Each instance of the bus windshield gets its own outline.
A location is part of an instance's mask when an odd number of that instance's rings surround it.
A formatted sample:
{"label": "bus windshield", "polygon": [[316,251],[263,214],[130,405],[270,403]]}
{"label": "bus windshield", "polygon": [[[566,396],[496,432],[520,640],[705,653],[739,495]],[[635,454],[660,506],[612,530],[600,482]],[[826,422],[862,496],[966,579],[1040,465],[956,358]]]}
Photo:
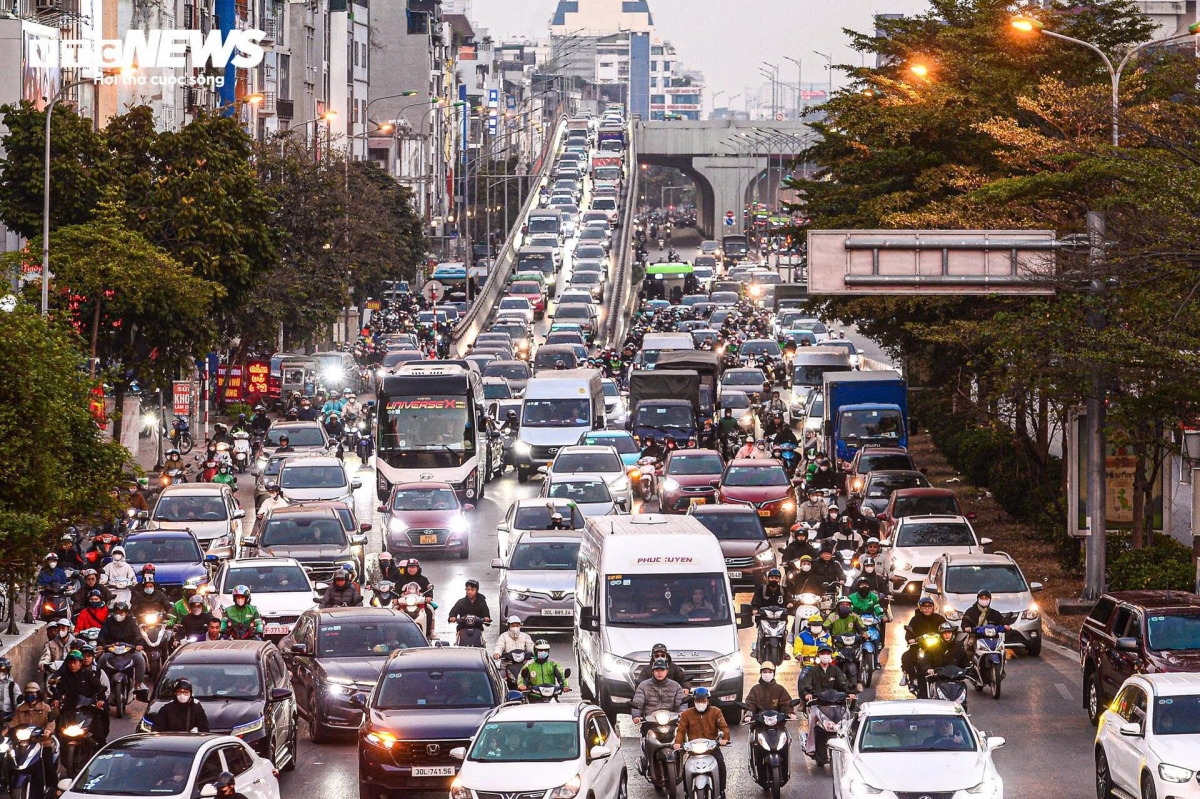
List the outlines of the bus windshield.
{"label": "bus windshield", "polygon": [[464,395],[408,395],[382,398],[380,404],[385,411],[379,415],[378,445],[381,452],[399,452],[406,458],[416,459],[405,467],[432,467],[458,465],[462,458],[473,456],[475,448],[475,420],[472,405]]}

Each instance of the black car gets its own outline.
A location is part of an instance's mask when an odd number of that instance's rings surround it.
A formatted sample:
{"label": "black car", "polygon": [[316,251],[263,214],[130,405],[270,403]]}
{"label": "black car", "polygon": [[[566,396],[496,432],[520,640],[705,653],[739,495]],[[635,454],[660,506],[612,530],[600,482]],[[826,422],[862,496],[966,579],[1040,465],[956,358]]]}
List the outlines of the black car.
{"label": "black car", "polygon": [[507,687],[485,648],[416,648],[398,651],[389,658],[371,695],[357,694],[355,699],[366,707],[367,717],[359,731],[359,799],[382,799],[384,794],[406,792],[432,792],[446,794],[461,762],[449,756],[451,749],[468,746],[485,716],[506,699]]}
{"label": "black car", "polygon": [[203,641],[180,647],[167,662],[148,702],[147,712],[137,728],[141,732],[152,732],[155,713],[174,698],[173,688],[176,680],[186,678],[192,681],[194,698],[202,704],[212,733],[229,734],[240,738],[260,755],[284,771],[294,769],[297,763],[298,710],[291,686],[291,679],[280,651],[273,643],[260,641]]}
{"label": "black car", "polygon": [[363,714],[351,701],[354,694],[373,690],[387,658],[395,650],[430,646],[418,626],[405,612],[389,608],[355,608],[312,609],[301,616],[290,634],[279,643],[289,668],[300,714],[308,723],[311,738],[315,744],[327,742],[335,731],[358,730]]}

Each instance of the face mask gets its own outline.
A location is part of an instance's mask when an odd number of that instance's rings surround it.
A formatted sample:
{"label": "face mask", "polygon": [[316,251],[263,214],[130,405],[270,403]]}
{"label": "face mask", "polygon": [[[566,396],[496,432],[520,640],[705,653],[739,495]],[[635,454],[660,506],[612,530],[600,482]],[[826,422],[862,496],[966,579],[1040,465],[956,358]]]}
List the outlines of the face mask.
{"label": "face mask", "polygon": [[810,626],[809,630],[811,635],[814,637],[818,637],[822,634],[823,630],[823,626]]}
{"label": "face mask", "polygon": [[802,571],[806,572],[811,570],[811,564],[805,563],[800,567]]}
{"label": "face mask", "polygon": [[63,629],[58,632],[58,636],[63,639],[67,638],[71,631]]}
{"label": "face mask", "polygon": [[515,639],[519,638],[520,634],[520,627],[512,627],[509,629],[509,633],[512,638]]}
{"label": "face mask", "polygon": [[978,605],[982,608],[988,608],[990,605],[991,599],[978,599]]}
{"label": "face mask", "polygon": [[704,713],[709,706],[707,702],[695,702],[695,709],[700,713]]}
{"label": "face mask", "polygon": [[847,618],[850,614],[850,609],[848,608],[839,607],[836,612],[839,618]]}
{"label": "face mask", "polygon": [[180,703],[188,703],[191,699],[191,693],[187,692],[180,692],[175,695],[176,701]]}
{"label": "face mask", "polygon": [[24,693],[24,699],[27,703],[32,704],[36,703],[38,696],[36,693]]}
{"label": "face mask", "polygon": [[773,682],[775,677],[774,673],[770,672],[765,672],[759,676],[763,683],[769,683]]}
{"label": "face mask", "polygon": [[145,594],[152,594],[154,591],[154,585],[146,585],[143,590]]}
{"label": "face mask", "polygon": [[127,614],[123,613],[115,613],[115,618],[118,622],[122,622],[127,618]]}
{"label": "face mask", "polygon": [[868,595],[870,591],[869,587],[857,587],[857,593],[860,597],[864,597],[864,598]]}
{"label": "face mask", "polygon": [[826,466],[820,466],[819,469],[821,471],[828,471],[828,467]]}
{"label": "face mask", "polygon": [[820,655],[818,659],[821,665],[830,665],[832,661],[832,655],[824,654]]}
{"label": "face mask", "polygon": [[124,561],[124,554],[117,553],[112,555],[112,561],[119,563]]}
{"label": "face mask", "polygon": [[549,654],[548,652],[538,652],[536,655],[537,660],[540,662],[544,662],[548,660]]}

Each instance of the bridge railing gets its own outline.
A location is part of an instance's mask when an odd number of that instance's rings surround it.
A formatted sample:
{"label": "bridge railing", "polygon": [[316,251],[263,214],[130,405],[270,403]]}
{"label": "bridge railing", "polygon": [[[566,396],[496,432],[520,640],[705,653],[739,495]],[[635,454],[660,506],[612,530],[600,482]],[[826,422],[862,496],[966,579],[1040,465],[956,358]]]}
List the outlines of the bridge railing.
{"label": "bridge railing", "polygon": [[617,232],[617,242],[613,249],[618,255],[613,261],[605,336],[606,346],[620,346],[632,311],[632,299],[636,296],[632,289],[632,271],[634,260],[632,248],[633,234],[635,227],[634,220],[638,205],[640,173],[637,162],[635,127],[631,121],[624,162],[625,188],[622,206],[619,218],[621,227]]}

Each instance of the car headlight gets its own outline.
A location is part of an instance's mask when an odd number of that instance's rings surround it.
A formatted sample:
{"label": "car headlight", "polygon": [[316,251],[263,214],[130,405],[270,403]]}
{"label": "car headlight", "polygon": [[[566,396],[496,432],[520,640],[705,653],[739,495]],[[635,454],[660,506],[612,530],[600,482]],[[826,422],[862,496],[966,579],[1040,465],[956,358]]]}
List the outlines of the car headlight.
{"label": "car headlight", "polygon": [[569,780],[561,786],[554,789],[550,792],[549,799],[574,799],[580,790],[581,784],[581,779],[579,775],[575,775]]}
{"label": "car headlight", "polygon": [[[1001,786],[1000,781],[995,777],[989,777],[977,785],[967,790],[967,794],[978,795],[986,795],[993,796],[999,793]],[[1191,772],[1188,772],[1190,778]]]}
{"label": "car headlight", "polygon": [[605,653],[602,657],[602,668],[606,676],[617,678],[625,678],[630,674],[634,666],[634,662],[628,659],[613,655],[609,653]]}
{"label": "car headlight", "polygon": [[345,697],[354,694],[354,687],[352,681],[342,678],[329,678],[326,688],[326,692],[332,696],[338,696]]}
{"label": "car headlight", "polygon": [[466,519],[460,515],[453,518],[448,525],[451,532],[464,534],[468,532],[468,525]]}
{"label": "car headlight", "polygon": [[902,559],[899,559],[893,562],[892,567],[893,571],[908,571],[912,569],[912,564],[909,562]]}
{"label": "car headlight", "polygon": [[220,536],[213,541],[211,547],[224,547],[232,545],[232,538],[229,534]]}
{"label": "car headlight", "polygon": [[618,492],[629,490],[630,486],[629,478],[623,474],[612,483],[610,485],[610,490]]}
{"label": "car headlight", "polygon": [[231,732],[232,736],[243,736],[263,729],[264,725],[264,717],[260,717],[250,722],[234,726]]}
{"label": "car headlight", "polygon": [[365,736],[365,740],[372,745],[388,750],[392,748],[397,741],[396,736],[386,732],[378,731],[380,732],[372,731]]}
{"label": "car headlight", "polygon": [[518,441],[513,444],[514,452],[518,455],[524,457],[528,457],[531,453],[532,450],[531,445],[523,441]]}
{"label": "car headlight", "polygon": [[343,369],[338,368],[330,368],[322,371],[322,378],[327,381],[333,381],[340,380],[344,375]]}
{"label": "car headlight", "polygon": [[774,552],[769,547],[756,554],[756,559],[764,563],[773,562],[775,558]]}
{"label": "car headlight", "polygon": [[864,781],[860,778],[856,777],[850,780],[849,788],[849,792],[852,797],[869,796],[881,795],[883,790],[875,788]]}
{"label": "car headlight", "polygon": [[1160,777],[1166,781],[1174,783],[1185,783],[1191,780],[1195,772],[1191,770],[1176,766],[1163,763],[1159,765],[1158,769]]}
{"label": "car headlight", "polygon": [[1022,618],[1026,620],[1036,620],[1040,618],[1040,608],[1036,602],[1031,602],[1029,608],[1022,613]]}
{"label": "car headlight", "polygon": [[852,482],[852,491],[858,491],[863,488],[864,480],[860,477],[856,477]]}
{"label": "car headlight", "polygon": [[398,518],[393,518],[388,521],[388,527],[391,532],[400,534],[408,531],[409,527],[405,522]]}
{"label": "car headlight", "polygon": [[720,682],[725,677],[738,676],[742,675],[743,663],[741,652],[737,651],[729,655],[716,659],[713,663],[714,669],[716,673],[716,682]]}
{"label": "car headlight", "polygon": [[795,502],[791,500],[787,500],[782,503],[781,508],[784,511],[789,512],[795,510]]}
{"label": "car headlight", "polygon": [[681,487],[678,481],[672,478],[666,478],[663,482],[663,486],[666,490],[671,491],[678,491]]}
{"label": "car headlight", "polygon": [[456,777],[453,781],[450,790],[450,795],[451,799],[471,799],[471,790],[462,785],[460,778]]}

